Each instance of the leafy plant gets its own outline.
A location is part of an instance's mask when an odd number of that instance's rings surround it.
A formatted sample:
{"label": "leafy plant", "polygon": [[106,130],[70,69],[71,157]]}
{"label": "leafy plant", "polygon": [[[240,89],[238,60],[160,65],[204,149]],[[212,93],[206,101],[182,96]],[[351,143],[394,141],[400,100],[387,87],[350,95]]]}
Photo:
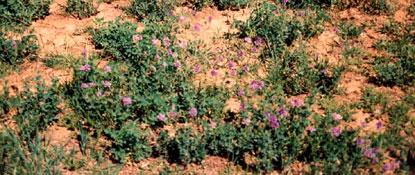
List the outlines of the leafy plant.
{"label": "leafy plant", "polygon": [[113,155],[115,160],[122,162],[125,162],[125,158],[131,157],[134,162],[137,162],[141,160],[150,156],[152,150],[148,142],[148,139],[145,132],[139,129],[137,123],[131,121],[126,124],[122,126],[121,130],[107,129],[105,131],[109,138],[109,139],[113,141],[110,151]]}
{"label": "leafy plant", "polygon": [[14,65],[23,63],[24,59],[27,58],[30,60],[37,58],[38,45],[37,42],[37,37],[34,35],[28,34],[30,35],[24,35],[19,38],[21,39],[12,39],[12,37],[8,36],[2,31],[0,31],[0,61],[7,64]]}
{"label": "leafy plant", "polygon": [[92,0],[67,0],[67,7],[65,8],[65,12],[78,18],[81,19],[90,17],[98,13],[97,11],[97,7],[95,7]]}
{"label": "leafy plant", "polygon": [[139,0],[133,0],[135,1],[131,1],[131,3],[129,7],[125,7],[124,10],[129,14],[135,16],[138,20],[155,21],[160,21],[167,20],[170,15],[174,9],[175,2],[174,1],[162,0],[143,0],[145,1]]}
{"label": "leafy plant", "polygon": [[5,31],[19,32],[23,32],[34,20],[38,19],[42,19],[46,17],[49,13],[49,7],[52,1],[53,0],[33,0],[29,1],[23,0],[0,0],[0,26],[2,33],[5,29]]}
{"label": "leafy plant", "polygon": [[176,131],[174,138],[168,138],[167,133],[163,131],[160,135],[161,137],[159,141],[158,141],[161,146],[160,150],[165,150],[164,154],[166,154],[169,160],[169,161],[183,164],[196,163],[201,163],[205,158],[207,152],[206,147],[206,137],[199,133],[194,133],[192,128],[181,128]]}

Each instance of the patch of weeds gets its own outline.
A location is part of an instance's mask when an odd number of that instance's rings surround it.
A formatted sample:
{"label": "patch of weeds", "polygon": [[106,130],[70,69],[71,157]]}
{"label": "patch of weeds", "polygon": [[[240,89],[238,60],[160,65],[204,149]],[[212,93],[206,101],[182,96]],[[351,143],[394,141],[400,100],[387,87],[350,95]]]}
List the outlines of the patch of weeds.
{"label": "patch of weeds", "polygon": [[[266,55],[275,58],[280,57],[287,48],[292,45],[295,40],[300,39],[306,39],[316,35],[322,31],[320,23],[323,19],[326,19],[325,15],[319,11],[302,11],[295,15],[291,15],[285,10],[271,4],[263,3],[261,8],[253,10],[249,19],[244,22],[236,20],[233,24],[240,30],[239,37],[244,37],[259,38],[265,40],[266,51]],[[263,45],[262,43],[258,42],[259,47]],[[275,14],[277,10],[278,14]]]}
{"label": "patch of weeds", "polygon": [[67,7],[65,8],[65,12],[78,18],[81,19],[87,18],[92,16],[98,13],[97,8],[98,7],[95,7],[92,0],[67,0]]}
{"label": "patch of weeds", "polygon": [[247,7],[252,0],[214,0],[215,4],[218,8],[218,9],[222,10],[229,9],[238,10]]}
{"label": "patch of weeds", "polygon": [[206,147],[207,142],[206,141],[206,137],[199,133],[194,132],[192,128],[181,128],[176,131],[174,138],[168,138],[167,133],[164,131],[161,132],[160,137],[158,141],[160,145],[158,149],[160,153],[167,156],[169,161],[171,162],[184,164],[186,165],[190,163],[196,163],[200,164],[205,158],[207,152]]}
{"label": "patch of weeds", "polygon": [[25,31],[30,24],[37,19],[42,19],[46,17],[49,13],[49,7],[53,0],[33,0],[29,1],[23,0],[0,0],[0,25],[1,31],[10,31],[19,33]]}
{"label": "patch of weeds", "polygon": [[340,33],[341,38],[348,40],[349,39],[353,39],[359,37],[363,30],[364,30],[365,26],[356,26],[354,23],[350,22],[341,22],[339,26],[340,31],[339,35]]}
{"label": "patch of weeds", "polygon": [[109,129],[105,129],[105,133],[108,135],[109,139],[113,141],[110,151],[113,155],[114,159],[120,162],[125,162],[127,157],[131,158],[133,162],[137,162],[141,160],[149,157],[152,151],[151,147],[149,146],[148,139],[146,135],[145,131],[140,130],[138,127],[137,122],[131,122],[131,121],[126,124],[122,126],[120,130]]}
{"label": "patch of weeds", "polygon": [[361,98],[358,106],[363,109],[367,112],[373,112],[375,111],[375,107],[377,107],[380,109],[386,109],[389,103],[389,99],[383,94],[385,93],[375,91],[373,87],[367,87],[362,90],[362,96]]}
{"label": "patch of weeds", "polygon": [[51,147],[47,141],[44,141],[45,138],[40,136],[38,132],[34,132],[34,136],[32,139],[20,136],[22,134],[16,134],[16,132],[10,129],[2,129],[0,132],[0,145],[2,145],[0,148],[0,172],[7,174],[61,174],[60,166],[65,155],[63,148],[59,148],[55,146]]}
{"label": "patch of weeds", "polygon": [[128,14],[132,15],[139,20],[152,21],[161,21],[166,20],[171,16],[173,16],[173,12],[175,4],[176,4],[175,1],[163,0],[133,0],[135,1],[131,1],[130,7],[126,7],[122,9],[128,13]]}
{"label": "patch of weeds", "polygon": [[8,36],[0,30],[0,62],[12,65],[22,64],[25,58],[26,59],[32,60],[36,58],[37,58],[37,53],[38,49],[37,38],[36,36],[31,34],[19,36],[17,40],[12,38],[14,37]]}
{"label": "patch of weeds", "polygon": [[[38,131],[42,131],[46,129],[51,123],[57,120],[57,114],[59,110],[57,106],[60,102],[60,98],[58,97],[58,93],[53,89],[48,89],[44,84],[40,84],[35,87],[36,93],[34,93],[28,86],[24,91],[19,94],[19,101],[17,106],[17,114],[13,117],[19,129],[19,133],[22,137],[27,138],[33,138]],[[57,81],[55,80],[52,86],[56,86]]]}
{"label": "patch of weeds", "polygon": [[343,69],[342,67],[337,67],[331,68],[327,62],[318,62],[311,60],[309,55],[303,51],[295,50],[291,52],[287,52],[279,59],[274,61],[273,64],[269,65],[267,69],[269,70],[269,75],[267,79],[272,86],[282,86],[286,94],[291,95],[296,95],[305,93],[310,92],[316,90],[324,94],[328,94],[333,92],[337,88],[338,82],[341,76]]}
{"label": "patch of weeds", "polygon": [[79,59],[75,59],[73,56],[69,55],[59,55],[49,54],[51,55],[47,55],[47,57],[41,60],[44,65],[51,68],[66,69],[71,67],[72,65],[77,64],[78,61],[79,63]]}
{"label": "patch of weeds", "polygon": [[363,3],[362,8],[363,11],[369,14],[375,15],[386,14],[390,13],[392,10],[390,3],[390,1],[386,0],[368,0]]}

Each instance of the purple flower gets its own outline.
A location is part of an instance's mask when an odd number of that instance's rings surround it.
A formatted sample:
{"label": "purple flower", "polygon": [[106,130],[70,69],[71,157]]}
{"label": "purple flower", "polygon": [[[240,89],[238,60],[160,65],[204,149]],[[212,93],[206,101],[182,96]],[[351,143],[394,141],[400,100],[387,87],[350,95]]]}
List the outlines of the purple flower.
{"label": "purple flower", "polygon": [[216,76],[217,74],[218,73],[214,70],[211,71],[211,76]]}
{"label": "purple flower", "polygon": [[251,69],[249,67],[245,65],[243,68],[244,73],[245,72],[247,72]]}
{"label": "purple flower", "polygon": [[245,104],[241,103],[239,109],[241,112],[247,108],[247,106]]}
{"label": "purple flower", "polygon": [[192,13],[193,17],[194,16],[198,13],[197,12],[195,9]]}
{"label": "purple flower", "polygon": [[269,111],[265,111],[264,114],[266,116],[270,116],[270,112]]}
{"label": "purple flower", "polygon": [[230,72],[230,73],[232,76],[236,76],[237,72],[236,70],[232,69]]}
{"label": "purple flower", "polygon": [[375,158],[376,154],[378,149],[375,147],[376,148],[372,148],[364,149],[363,153],[364,155],[365,156],[369,158],[373,158],[371,159]]}
{"label": "purple flower", "polygon": [[218,125],[214,122],[211,122],[210,125],[211,128],[214,128]]}
{"label": "purple flower", "polygon": [[342,118],[342,116],[340,114],[334,113],[333,112],[332,117],[334,120],[341,120]]}
{"label": "purple flower", "polygon": [[197,67],[194,67],[194,72],[196,73],[200,72],[201,68],[199,66],[195,66]]}
{"label": "purple flower", "polygon": [[315,127],[310,126],[310,127],[307,128],[307,130],[311,132],[315,132],[316,131]]}
{"label": "purple flower", "polygon": [[89,64],[84,64],[86,65],[81,66],[79,70],[82,71],[87,71],[91,70],[91,68]]}
{"label": "purple flower", "polygon": [[110,72],[111,71],[111,67],[109,66],[105,66],[104,69],[105,72]]}
{"label": "purple flower", "polygon": [[95,94],[100,97],[100,96],[104,96],[104,94],[100,91]]}
{"label": "purple flower", "polygon": [[279,9],[275,9],[274,12],[274,13],[279,14],[280,12],[280,10]]}
{"label": "purple flower", "polygon": [[296,14],[299,16],[303,16],[304,15],[304,11],[300,11]]}
{"label": "purple flower", "polygon": [[179,46],[181,48],[183,48],[187,46],[187,41],[184,41],[180,43]]}
{"label": "purple flower", "polygon": [[159,40],[155,38],[153,39],[152,40],[152,44],[155,45],[159,42]]}
{"label": "purple flower", "polygon": [[199,31],[201,30],[201,26],[197,24],[194,25],[194,30]]}
{"label": "purple flower", "polygon": [[231,70],[234,66],[234,63],[233,62],[229,62],[228,65],[228,66]]}
{"label": "purple flower", "polygon": [[165,114],[158,114],[157,117],[160,121],[165,121],[166,119],[166,118]]}
{"label": "purple flower", "polygon": [[282,0],[282,5],[285,7],[288,1],[289,0]]}
{"label": "purple flower", "polygon": [[338,33],[339,31],[339,29],[338,28],[334,28],[333,31],[334,33]]}
{"label": "purple flower", "polygon": [[246,43],[252,43],[252,39],[249,37],[245,37],[244,40]]}
{"label": "purple flower", "polygon": [[198,113],[196,108],[192,108],[189,110],[189,114],[194,117],[198,114],[196,113]]}
{"label": "purple flower", "polygon": [[243,119],[242,122],[242,124],[247,125],[248,125],[252,122],[251,121],[250,119]]}
{"label": "purple flower", "polygon": [[172,56],[173,58],[177,58],[178,56],[178,54],[177,53],[173,53]]}
{"label": "purple flower", "polygon": [[132,101],[130,97],[124,97],[122,101],[123,103],[123,105],[130,105]]}
{"label": "purple flower", "polygon": [[363,127],[367,126],[367,123],[365,122],[361,122],[361,126]]}
{"label": "purple flower", "polygon": [[262,39],[263,38],[259,37],[257,38],[256,38],[255,42],[254,40],[255,45],[261,45],[262,41]]}
{"label": "purple flower", "polygon": [[270,116],[269,118],[269,122],[271,126],[273,129],[277,129],[279,126],[279,124],[275,115],[274,116]]}
{"label": "purple flower", "polygon": [[317,57],[319,56],[319,53],[318,52],[314,52],[314,56]]}
{"label": "purple flower", "polygon": [[87,51],[85,47],[82,51],[82,55],[86,57],[87,55]]}
{"label": "purple flower", "polygon": [[110,88],[111,87],[111,83],[108,81],[104,81],[103,84],[105,87]]}
{"label": "purple flower", "polygon": [[138,40],[142,40],[144,38],[140,35],[135,34],[134,36],[133,34],[133,39],[134,41]]}
{"label": "purple flower", "polygon": [[169,116],[172,117],[173,117],[177,116],[177,112],[176,112],[172,110],[172,111],[169,112]]}
{"label": "purple flower", "polygon": [[288,115],[288,112],[283,108],[281,108],[278,112],[280,116],[284,116]]}
{"label": "purple flower", "polygon": [[242,51],[240,49],[238,52],[238,56],[241,57],[245,56],[244,55]]}
{"label": "purple flower", "polygon": [[167,63],[165,62],[163,62],[162,65],[163,67],[167,67]]}
{"label": "purple flower", "polygon": [[320,71],[322,71],[322,73],[327,74],[328,72],[328,70],[324,68]]}
{"label": "purple flower", "polygon": [[87,88],[89,86],[85,83],[82,83],[81,86],[81,88]]}
{"label": "purple flower", "polygon": [[12,41],[11,44],[12,47],[16,48],[17,46],[17,45],[16,41]]}
{"label": "purple flower", "polygon": [[254,46],[251,50],[252,53],[257,53],[258,50],[257,47]]}
{"label": "purple flower", "polygon": [[379,122],[376,123],[376,127],[377,129],[381,129],[383,127],[383,123],[379,121]]}
{"label": "purple flower", "polygon": [[389,164],[384,164],[382,167],[382,171],[385,172],[389,171],[391,168],[392,170],[392,168],[391,164],[387,163]]}
{"label": "purple flower", "polygon": [[294,106],[298,106],[296,107],[301,106],[303,105],[303,103],[301,99],[295,99],[294,102]]}
{"label": "purple flower", "polygon": [[173,53],[171,49],[167,49],[166,53],[168,54],[166,55],[172,55]]}
{"label": "purple flower", "polygon": [[96,84],[94,82],[90,82],[89,85],[90,87],[94,87]]}
{"label": "purple flower", "polygon": [[213,20],[213,19],[210,15],[208,18],[208,22],[210,22],[210,24]]}
{"label": "purple flower", "polygon": [[330,129],[331,134],[336,137],[340,135],[341,131],[341,129],[336,127],[334,127]]}
{"label": "purple flower", "polygon": [[252,83],[249,84],[249,88],[252,90],[262,89],[264,87],[264,83],[262,81],[258,81],[254,80],[250,82]]}
{"label": "purple flower", "polygon": [[237,94],[238,96],[242,96],[245,95],[245,92],[242,90],[238,91]]}
{"label": "purple flower", "polygon": [[180,16],[179,19],[180,21],[184,21],[185,17],[184,16]]}
{"label": "purple flower", "polygon": [[356,141],[356,142],[358,146],[362,146],[364,144],[365,140],[360,138],[359,137]]}
{"label": "purple flower", "polygon": [[157,53],[155,57],[157,60],[160,60],[161,58]]}
{"label": "purple flower", "polygon": [[173,11],[169,11],[169,16],[173,16],[174,14],[174,12]]}
{"label": "purple flower", "polygon": [[223,57],[219,57],[217,61],[220,62],[221,62],[225,59]]}
{"label": "purple flower", "polygon": [[176,61],[174,64],[175,67],[178,68],[181,66],[181,62],[180,61]]}

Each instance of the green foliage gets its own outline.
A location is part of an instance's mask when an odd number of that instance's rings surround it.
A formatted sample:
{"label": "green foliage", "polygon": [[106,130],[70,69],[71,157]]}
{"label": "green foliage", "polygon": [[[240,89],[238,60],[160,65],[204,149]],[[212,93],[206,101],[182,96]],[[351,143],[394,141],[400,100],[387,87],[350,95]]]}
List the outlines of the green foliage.
{"label": "green foliage", "polygon": [[387,106],[389,102],[387,97],[382,93],[381,92],[377,92],[372,88],[374,87],[366,87],[368,88],[364,88],[362,92],[363,92],[360,102],[360,107],[364,109],[369,112],[373,112],[375,111],[375,107],[377,107],[381,109],[386,109]]}
{"label": "green foliage", "polygon": [[214,0],[215,4],[218,8],[218,9],[222,10],[227,9],[231,9],[238,10],[247,7],[252,0]]}
{"label": "green foliage", "polygon": [[5,174],[61,174],[59,166],[65,154],[63,149],[55,147],[51,150],[47,149],[48,143],[43,141],[44,138],[40,137],[36,131],[33,139],[22,138],[12,130],[8,129],[2,129],[0,132],[0,145],[2,145],[0,148],[0,173]]}
{"label": "green foliage", "polygon": [[175,133],[175,138],[168,138],[167,133],[163,131],[161,132],[159,141],[157,142],[162,146],[158,150],[163,150],[160,154],[166,154],[170,162],[185,164],[194,163],[201,163],[205,158],[207,152],[206,147],[206,137],[199,133],[195,133],[192,128],[179,128]]}
{"label": "green foliage", "polygon": [[37,38],[35,35],[30,35],[32,34],[20,36],[19,39],[12,39],[12,37],[7,36],[0,29],[0,62],[12,65],[14,65],[23,63],[24,59],[27,58],[31,60],[37,58],[37,53],[38,49]]}
{"label": "green foliage", "polygon": [[314,115],[313,118],[315,122],[315,127],[316,131],[310,132],[308,137],[306,137],[307,143],[308,143],[306,148],[302,155],[302,157],[308,162],[320,162],[325,165],[322,168],[323,172],[330,174],[341,172],[344,174],[353,174],[353,170],[362,166],[363,161],[362,158],[362,150],[356,143],[356,139],[358,135],[359,131],[353,130],[342,129],[342,130],[339,136],[334,136],[330,131],[331,128],[336,127],[340,122],[333,120],[331,116],[324,116],[322,117]]}
{"label": "green foliage", "polygon": [[81,19],[90,17],[98,13],[97,11],[97,7],[95,7],[92,0],[67,0],[67,5],[65,9],[65,12],[78,18]]}
{"label": "green foliage", "polygon": [[[24,138],[32,138],[36,135],[38,131],[42,131],[46,129],[52,122],[57,120],[57,115],[59,111],[57,106],[60,102],[57,92],[53,89],[47,88],[42,84],[35,86],[36,92],[34,92],[28,88],[23,92],[19,94],[19,101],[17,105],[17,114],[13,118],[16,122],[19,129],[19,134]],[[56,80],[53,85],[56,86]]]}
{"label": "green foliage", "polygon": [[309,92],[316,90],[322,93],[330,93],[337,88],[338,80],[340,79],[343,68],[341,67],[337,67],[331,68],[327,62],[319,62],[310,60],[310,56],[302,51],[295,50],[292,52],[286,52],[282,55],[281,59],[274,60],[273,64],[270,64],[267,69],[270,71],[269,75],[267,79],[270,85],[274,87],[282,86],[282,87],[286,94],[293,95],[301,94]]}
{"label": "green foliage", "polygon": [[0,0],[0,25],[1,31],[23,32],[34,20],[38,19],[42,19],[46,17],[49,13],[49,6],[53,0],[29,0],[31,1],[23,0]]}
{"label": "green foliage", "polygon": [[213,1],[214,0],[189,0],[189,3],[192,4],[194,9],[196,10],[200,10],[208,6],[212,5]]}
{"label": "green foliage", "polygon": [[105,132],[108,136],[111,141],[112,139],[112,145],[110,151],[113,155],[114,159],[121,162],[125,162],[125,158],[131,157],[134,162],[137,162],[145,158],[149,157],[152,151],[151,147],[149,146],[148,139],[145,132],[139,129],[137,123],[130,121],[122,126],[120,130],[106,129]]}
{"label": "green foliage", "polygon": [[152,21],[160,21],[167,20],[171,14],[168,14],[174,10],[175,1],[163,0],[133,0],[135,1],[131,1],[131,3],[129,7],[125,7],[124,9],[128,14],[132,15],[139,20]]}
{"label": "green foliage", "polygon": [[367,13],[375,15],[386,14],[390,12],[391,11],[390,2],[387,1],[389,0],[368,0],[363,3],[362,9]]}
{"label": "green foliage", "polygon": [[363,30],[364,30],[365,26],[357,26],[353,23],[349,22],[342,22],[339,26],[340,32],[340,36],[344,39],[353,39],[359,37]]}
{"label": "green foliage", "polygon": [[[266,54],[275,58],[279,58],[288,47],[291,46],[296,39],[306,39],[315,35],[322,31],[320,27],[319,23],[324,17],[322,13],[309,11],[300,13],[303,13],[299,15],[290,15],[285,9],[281,9],[271,4],[263,3],[261,8],[253,10],[250,17],[246,22],[236,21],[235,22],[236,27],[240,30],[240,36],[243,37],[248,36],[252,38],[261,38],[265,40],[266,47],[267,49]],[[279,10],[279,14],[275,14],[275,10]]]}

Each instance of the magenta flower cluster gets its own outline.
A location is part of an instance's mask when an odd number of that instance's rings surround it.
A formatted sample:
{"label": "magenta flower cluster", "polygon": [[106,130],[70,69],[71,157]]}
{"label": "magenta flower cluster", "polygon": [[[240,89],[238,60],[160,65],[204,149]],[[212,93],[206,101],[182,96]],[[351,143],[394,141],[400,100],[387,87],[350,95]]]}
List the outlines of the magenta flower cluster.
{"label": "magenta flower cluster", "polygon": [[277,117],[274,115],[269,117],[269,122],[271,126],[271,128],[275,129],[279,128],[280,125],[278,121],[277,122]]}

